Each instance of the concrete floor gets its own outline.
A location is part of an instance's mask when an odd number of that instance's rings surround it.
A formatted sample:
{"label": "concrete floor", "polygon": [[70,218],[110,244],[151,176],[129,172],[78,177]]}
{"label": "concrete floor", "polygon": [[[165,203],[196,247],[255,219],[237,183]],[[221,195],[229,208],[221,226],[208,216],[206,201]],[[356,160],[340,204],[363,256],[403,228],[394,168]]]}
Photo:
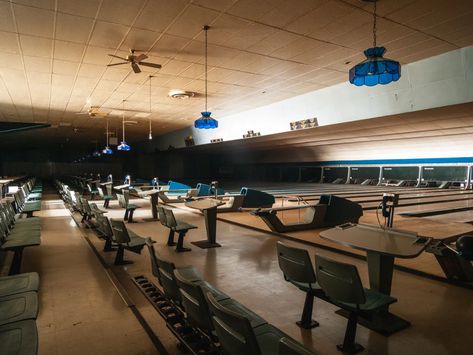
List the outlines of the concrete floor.
{"label": "concrete floor", "polygon": [[[102,265],[85,240],[89,239],[108,266],[113,264],[114,253],[102,253],[103,242],[97,238],[92,230],[78,227],[56,196],[45,196],[44,209],[38,215],[43,216],[42,246],[25,250],[23,271],[38,271],[41,277],[40,312],[37,322],[40,340],[40,354],[153,354],[157,351],[130,309],[126,306],[109,279]],[[275,242],[280,238],[220,221],[217,227],[217,238],[223,247],[214,249],[203,249],[190,245],[190,241],[205,239],[205,228],[202,215],[176,209],[177,217],[200,228],[189,232],[185,243],[193,249],[187,253],[177,253],[165,244],[168,232],[157,222],[142,222],[141,217],[149,217],[148,202],[141,200],[142,208],[136,211],[138,223],[128,224],[129,228],[141,235],[156,240],[156,251],[163,257],[172,260],[178,265],[193,265],[203,274],[204,278],[276,326],[319,354],[340,354],[334,346],[342,341],[347,320],[334,313],[336,307],[319,300],[314,301],[314,318],[320,322],[320,326],[311,330],[302,330],[294,324],[300,318],[305,295],[283,279],[277,263]],[[367,349],[362,354],[471,354],[473,343],[471,332],[473,328],[473,294],[470,290],[395,270],[392,294],[400,300],[390,308],[392,312],[410,321],[413,326],[386,338],[359,325],[356,340]],[[124,289],[171,355],[179,353],[175,339],[171,336],[157,312],[144,300],[130,282],[129,277],[143,274],[152,279],[148,254],[145,249],[141,255],[126,252],[126,257],[135,264],[109,268],[122,281]],[[360,260],[295,242],[286,243],[306,248],[313,257],[316,253],[356,265],[366,286],[368,282],[366,263]],[[113,218],[122,218],[123,212],[113,202],[107,215]]]}

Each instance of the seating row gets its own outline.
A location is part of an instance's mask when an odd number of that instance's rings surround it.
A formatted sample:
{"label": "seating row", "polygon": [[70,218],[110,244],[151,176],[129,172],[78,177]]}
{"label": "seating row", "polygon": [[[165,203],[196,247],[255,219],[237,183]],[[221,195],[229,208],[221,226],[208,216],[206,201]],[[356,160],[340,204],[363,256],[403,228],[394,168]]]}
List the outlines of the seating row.
{"label": "seating row", "polygon": [[318,322],[312,320],[312,314],[314,298],[318,298],[335,305],[348,312],[348,321],[344,338],[343,344],[337,345],[338,350],[352,354],[362,351],[363,347],[355,342],[358,315],[372,316],[377,312],[381,311],[391,304],[397,302],[397,299],[372,289],[363,288],[356,266],[329,259],[320,255],[316,255],[315,262],[315,271],[307,250],[289,246],[281,242],[277,242],[277,250],[279,266],[283,273],[285,280],[291,283],[306,293],[306,297],[301,319],[297,324],[301,327],[307,329],[319,326]]}
{"label": "seating row", "polygon": [[[39,306],[38,298],[39,282],[39,275],[34,272],[20,274],[23,249],[26,247],[39,245],[41,234],[41,220],[37,217],[32,217],[32,213],[41,208],[42,186],[31,179],[20,185],[15,193],[7,194],[7,198],[0,205],[0,251],[5,252],[14,252],[13,260],[9,270],[9,276],[0,276],[0,355],[36,355],[38,350],[38,336],[36,322]],[[21,213],[25,213],[31,218],[22,218]]]}
{"label": "seating row", "polygon": [[177,268],[174,263],[165,260],[157,255],[151,240],[147,238],[147,245],[150,255],[152,273],[160,284],[162,291],[143,276],[136,277],[135,282],[164,318],[168,327],[176,336],[182,345],[193,354],[201,353],[218,354],[222,353],[231,354],[314,354],[289,336],[266,321],[262,318],[203,279],[196,269],[190,266]]}
{"label": "seating row", "polygon": [[[9,272],[9,276],[20,273],[23,250],[26,247],[41,245],[41,221],[39,217],[21,218],[22,205],[15,200],[6,200],[0,204],[0,251],[14,253]],[[22,200],[27,201],[30,195],[40,193],[40,188],[33,189],[32,181],[29,181],[19,188],[17,192],[23,191],[30,191]],[[35,202],[41,203],[40,200]],[[19,195],[23,196],[23,192]],[[15,204],[17,209],[14,208]]]}
{"label": "seating row", "polygon": [[23,214],[23,213],[27,215],[27,217],[32,217],[34,212],[41,210],[42,186],[40,183],[36,183],[34,179],[30,179],[25,183],[21,186],[20,186],[16,192],[7,195],[7,197],[13,198],[13,205],[16,213]]}
{"label": "seating row", "polygon": [[38,346],[38,337],[36,323],[35,321],[38,314],[38,301],[39,277],[37,273],[26,273],[17,275],[0,277],[0,354],[5,355],[33,355],[37,354]]}

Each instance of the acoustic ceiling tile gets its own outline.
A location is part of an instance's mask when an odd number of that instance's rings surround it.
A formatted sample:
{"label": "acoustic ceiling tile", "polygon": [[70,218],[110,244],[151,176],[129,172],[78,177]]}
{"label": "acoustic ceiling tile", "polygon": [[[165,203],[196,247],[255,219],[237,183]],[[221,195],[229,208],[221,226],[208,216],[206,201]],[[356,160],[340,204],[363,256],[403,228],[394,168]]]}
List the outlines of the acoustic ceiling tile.
{"label": "acoustic ceiling tile", "polygon": [[56,23],[56,39],[84,44],[87,43],[93,24],[93,20],[88,18],[61,13],[58,13]]}
{"label": "acoustic ceiling tile", "polygon": [[53,26],[54,12],[37,8],[30,7],[18,5],[13,5],[13,7],[17,24],[18,32],[22,34],[26,34],[50,38],[52,38],[53,34]]}

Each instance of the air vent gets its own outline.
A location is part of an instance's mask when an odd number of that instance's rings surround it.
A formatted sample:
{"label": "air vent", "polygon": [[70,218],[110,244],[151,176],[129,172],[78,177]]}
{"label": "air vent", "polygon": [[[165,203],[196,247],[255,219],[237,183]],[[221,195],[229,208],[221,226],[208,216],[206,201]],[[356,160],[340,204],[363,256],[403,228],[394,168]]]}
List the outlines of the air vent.
{"label": "air vent", "polygon": [[176,89],[175,90],[171,90],[168,95],[169,95],[169,97],[176,99],[183,99],[181,100],[189,99],[195,95],[195,93],[193,92]]}

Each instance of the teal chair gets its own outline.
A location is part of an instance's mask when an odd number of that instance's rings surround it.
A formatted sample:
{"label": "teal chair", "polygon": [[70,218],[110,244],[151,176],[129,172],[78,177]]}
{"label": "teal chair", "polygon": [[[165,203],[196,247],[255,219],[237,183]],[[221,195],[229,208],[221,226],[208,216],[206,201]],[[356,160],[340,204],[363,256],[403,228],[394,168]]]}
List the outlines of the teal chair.
{"label": "teal chair", "polygon": [[186,318],[191,326],[198,328],[205,332],[212,340],[216,341],[211,315],[205,295],[208,292],[212,293],[218,301],[229,300],[229,297],[215,288],[207,282],[202,280],[194,281],[188,279],[183,271],[179,269],[175,269],[174,272],[175,279],[179,288],[182,305],[186,313]]}
{"label": "teal chair", "polygon": [[118,201],[120,207],[125,209],[125,214],[123,219],[128,221],[128,223],[133,223],[133,216],[134,212],[139,206],[132,204],[129,203],[129,194],[128,190],[122,190],[123,194],[119,194],[119,193],[116,194]]}
{"label": "teal chair", "polygon": [[323,297],[324,295],[322,290],[316,281],[316,276],[307,250],[293,247],[291,247],[281,242],[277,242],[278,264],[284,275],[284,279],[297,287],[306,293],[306,296],[303,310],[301,318],[296,324],[302,328],[306,329],[310,329],[319,325],[319,323],[312,319],[313,305],[315,297]]}
{"label": "teal chair", "polygon": [[206,295],[212,316],[214,327],[224,354],[235,355],[244,355],[248,354],[255,355],[259,355],[292,354],[283,352],[288,348],[284,344],[281,350],[280,343],[283,339],[289,339],[294,342],[289,336],[270,324],[265,323],[254,328],[249,319],[239,312],[236,312],[226,307],[216,300],[217,299],[209,291]]}
{"label": "teal chair", "polygon": [[105,195],[103,190],[101,187],[97,187],[98,195],[99,193],[100,198],[104,200],[103,208],[109,208],[110,199],[111,200],[115,199],[114,198],[113,195],[109,194]]}
{"label": "teal chair", "polygon": [[330,302],[349,312],[349,316],[343,344],[337,345],[337,349],[350,354],[354,354],[365,349],[359,344],[355,343],[357,322],[358,315],[362,314],[367,316],[371,315],[380,310],[384,309],[389,305],[397,301],[396,299],[371,289],[365,289],[362,284],[356,266],[340,262],[316,255],[316,273],[318,281],[324,292],[329,302]]}
{"label": "teal chair", "polygon": [[145,239],[130,231],[126,227],[123,221],[115,220],[111,219],[110,222],[111,228],[113,233],[114,241],[118,245],[115,259],[114,264],[117,265],[131,264],[133,261],[124,260],[124,251],[125,249],[138,254],[141,254],[141,251],[146,244]]}
{"label": "teal chair", "polygon": [[191,251],[191,249],[183,246],[184,238],[188,231],[188,230],[197,228],[198,227],[181,221],[177,221],[172,210],[168,208],[163,208],[166,217],[165,222],[167,227],[170,228],[170,234],[168,240],[168,245],[174,245],[174,233],[177,232],[178,234],[178,239],[175,250],[178,252],[184,252]]}

